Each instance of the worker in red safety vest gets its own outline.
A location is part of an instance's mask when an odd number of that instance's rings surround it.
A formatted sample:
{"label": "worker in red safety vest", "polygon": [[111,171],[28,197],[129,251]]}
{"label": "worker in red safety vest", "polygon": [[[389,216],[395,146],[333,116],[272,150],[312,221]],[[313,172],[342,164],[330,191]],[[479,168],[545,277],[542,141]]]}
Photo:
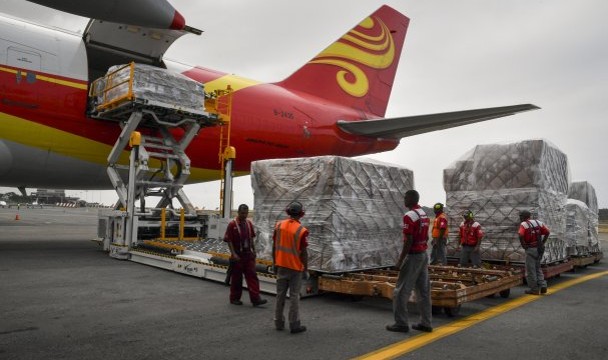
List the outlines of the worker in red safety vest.
{"label": "worker in red safety vest", "polygon": [[544,223],[538,220],[530,220],[531,215],[530,211],[522,210],[519,215],[521,221],[518,232],[520,242],[526,253],[526,280],[530,289],[524,292],[532,295],[538,295],[547,293],[547,283],[541,268],[541,262],[544,252],[545,244],[550,234],[549,230]]}
{"label": "worker in red safety vest", "polygon": [[243,276],[244,275],[248,290],[251,303],[255,306],[264,305],[268,301],[260,297],[259,281],[257,275],[255,267],[256,261],[256,255],[253,238],[256,236],[252,222],[247,219],[249,207],[245,204],[241,204],[238,208],[238,216],[228,224],[224,237],[224,241],[227,242],[231,254],[230,261],[230,303],[236,305],[243,305],[241,301]]}
{"label": "worker in red safety vest", "polygon": [[463,215],[464,220],[460,225],[459,231],[460,235],[460,241],[459,245],[461,246],[460,259],[459,266],[467,266],[470,260],[474,268],[475,267],[481,267],[480,247],[481,241],[484,235],[480,225],[474,218],[473,211],[467,210]]}
{"label": "worker in red safety vest", "polygon": [[436,203],[433,207],[435,215],[432,230],[432,241],[431,264],[447,265],[446,250],[448,235],[448,220],[446,215],[444,212],[444,207],[442,203]]}
{"label": "worker in red safety vest", "polygon": [[306,327],[300,324],[299,307],[300,291],[303,278],[307,278],[308,272],[307,238],[309,233],[308,229],[301,225],[300,219],[305,213],[301,203],[294,201],[288,205],[286,209],[289,219],[278,222],[275,227],[273,235],[273,267],[277,276],[277,292],[274,322],[276,330],[283,330],[285,326],[284,309],[285,301],[288,289],[290,297],[290,305],[288,317],[291,334],[300,333],[306,331]]}
{"label": "worker in red safety vest", "polygon": [[420,195],[414,190],[409,190],[405,193],[404,200],[405,205],[409,210],[403,217],[403,224],[404,243],[396,265],[399,270],[399,274],[395,287],[393,297],[393,308],[395,323],[386,326],[387,331],[404,332],[409,332],[409,323],[407,306],[412,290],[417,290],[417,303],[420,314],[420,322],[411,326],[415,330],[426,332],[432,332],[431,317],[431,305],[430,284],[428,272],[428,265],[429,261],[427,253],[428,232],[430,221],[423,209],[418,204]]}

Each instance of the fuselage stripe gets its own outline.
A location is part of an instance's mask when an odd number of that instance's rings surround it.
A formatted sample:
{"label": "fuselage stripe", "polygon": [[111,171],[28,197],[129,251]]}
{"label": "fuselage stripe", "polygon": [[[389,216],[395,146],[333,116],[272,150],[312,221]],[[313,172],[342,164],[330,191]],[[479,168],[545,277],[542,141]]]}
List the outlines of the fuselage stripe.
{"label": "fuselage stripe", "polygon": [[248,79],[234,75],[225,75],[216,79],[205,83],[205,92],[211,92],[215,90],[224,90],[229,84],[234,92],[242,89],[259,84],[260,82],[253,80]]}
{"label": "fuselage stripe", "polygon": [[87,84],[75,83],[75,82],[58,79],[42,75],[36,75],[36,78],[39,80],[57,84],[71,87],[83,90],[87,90],[88,86]]}
{"label": "fuselage stripe", "polygon": [[[8,114],[0,112],[0,132],[3,140],[7,140],[27,146],[43,150],[52,148],[55,153],[72,158],[103,166],[107,166],[106,157],[111,150],[111,146],[85,137],[57,129]],[[219,170],[196,167],[191,167],[191,175],[186,183],[191,183],[215,180],[219,178],[220,174]],[[129,152],[125,150],[121,155],[119,163],[124,165],[128,164]],[[236,176],[248,175],[248,171],[235,171]],[[26,137],[22,136],[24,132],[32,135]],[[57,146],[53,144],[64,144],[64,146]],[[48,143],[51,138],[53,143]],[[78,152],[73,149],[80,149]],[[154,164],[155,159],[151,159]]]}
{"label": "fuselage stripe", "polygon": [[[57,84],[76,88],[85,90],[88,88],[88,84],[85,82],[77,82],[58,78],[45,75],[43,75],[36,73],[36,80],[44,81]],[[22,71],[28,71],[26,70],[22,70],[0,66],[0,71],[7,72],[7,73],[16,74]]]}

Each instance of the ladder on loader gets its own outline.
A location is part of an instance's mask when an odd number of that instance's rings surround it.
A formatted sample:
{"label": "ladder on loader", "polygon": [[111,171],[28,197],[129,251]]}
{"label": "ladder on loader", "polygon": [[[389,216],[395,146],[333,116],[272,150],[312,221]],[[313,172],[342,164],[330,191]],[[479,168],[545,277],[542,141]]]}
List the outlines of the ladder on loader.
{"label": "ladder on loader", "polygon": [[[92,117],[117,122],[122,130],[108,157],[107,173],[120,200],[108,223],[109,231],[113,239],[103,246],[115,258],[128,259],[131,248],[140,240],[175,238],[179,240],[187,240],[186,232],[190,235],[199,233],[201,225],[197,218],[196,210],[182,189],[190,174],[190,160],[185,151],[201,128],[218,125],[220,121],[218,116],[196,109],[179,108],[171,104],[137,98],[133,94],[133,87],[135,64],[131,63],[120,68],[93,83],[90,96],[99,100],[92,110]],[[167,212],[175,217],[179,216],[179,232],[172,237],[165,233],[167,222]],[[146,207],[146,200],[149,196],[159,198],[154,207]],[[118,81],[113,80],[117,73],[130,71],[129,76]],[[108,94],[120,88],[124,92],[123,96],[109,98]],[[182,208],[179,215],[174,208],[173,199],[178,201]],[[127,164],[124,154],[130,148],[129,160]],[[137,200],[140,206],[136,208]]]}
{"label": "ladder on loader", "polygon": [[223,218],[229,218],[232,202],[232,174],[233,162],[236,156],[236,151],[234,147],[230,146],[231,128],[231,118],[232,100],[233,90],[229,84],[226,89],[219,90],[215,90],[215,102],[206,107],[210,111],[217,114],[221,117],[224,126],[220,126],[220,137],[219,154],[218,154],[220,166],[220,213]]}

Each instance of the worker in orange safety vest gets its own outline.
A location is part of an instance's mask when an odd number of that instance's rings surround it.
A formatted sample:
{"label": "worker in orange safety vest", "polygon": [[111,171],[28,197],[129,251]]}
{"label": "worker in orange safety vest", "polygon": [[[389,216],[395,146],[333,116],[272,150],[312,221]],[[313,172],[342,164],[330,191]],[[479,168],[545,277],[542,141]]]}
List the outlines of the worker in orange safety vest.
{"label": "worker in orange safety vest", "polygon": [[436,203],[433,207],[435,215],[432,230],[432,242],[431,263],[432,265],[436,264],[445,265],[447,264],[446,251],[448,236],[448,220],[446,215],[444,212],[444,207],[442,203]]}
{"label": "worker in orange safety vest", "polygon": [[275,227],[273,235],[273,267],[277,276],[277,292],[274,322],[276,330],[283,330],[285,326],[285,321],[283,312],[288,289],[290,296],[290,305],[288,317],[291,334],[300,333],[306,331],[306,327],[300,324],[299,309],[300,290],[303,277],[307,277],[308,271],[307,237],[309,233],[308,229],[301,225],[300,219],[305,213],[301,203],[294,201],[288,205],[285,211],[289,215],[288,219],[278,222]]}

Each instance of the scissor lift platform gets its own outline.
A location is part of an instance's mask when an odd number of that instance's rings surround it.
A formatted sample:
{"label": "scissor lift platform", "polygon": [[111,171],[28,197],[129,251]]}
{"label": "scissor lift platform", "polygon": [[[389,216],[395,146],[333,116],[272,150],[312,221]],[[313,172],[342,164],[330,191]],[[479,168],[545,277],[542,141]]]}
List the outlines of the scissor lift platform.
{"label": "scissor lift platform", "polygon": [[[102,120],[116,122],[122,130],[108,157],[107,172],[120,201],[115,211],[106,222],[104,249],[109,250],[111,256],[122,259],[130,259],[129,251],[143,241],[156,237],[166,239],[165,231],[167,222],[174,225],[177,221],[173,200],[177,199],[181,206],[178,239],[199,238],[203,227],[192,204],[183,191],[183,187],[190,175],[190,160],[185,151],[202,128],[218,125],[222,122],[219,116],[205,111],[206,95],[201,84],[162,69],[147,67],[140,68],[134,62],[117,68],[94,82],[90,90],[90,116]],[[153,207],[145,206],[148,197],[160,198]],[[125,163],[123,155],[129,152],[129,164]]]}
{"label": "scissor lift platform", "polygon": [[[97,110],[92,115],[92,117],[100,119],[118,122],[127,122],[133,112],[143,111],[144,116],[156,117],[156,119],[162,119],[162,122],[172,127],[184,124],[191,120],[195,120],[203,127],[215,126],[219,124],[218,118],[210,117],[208,113],[194,109],[186,108],[178,108],[166,103],[145,99],[135,98],[131,100],[125,100],[110,107]],[[157,126],[158,121],[151,123],[153,128]],[[146,126],[147,122],[142,122],[141,126]]]}

